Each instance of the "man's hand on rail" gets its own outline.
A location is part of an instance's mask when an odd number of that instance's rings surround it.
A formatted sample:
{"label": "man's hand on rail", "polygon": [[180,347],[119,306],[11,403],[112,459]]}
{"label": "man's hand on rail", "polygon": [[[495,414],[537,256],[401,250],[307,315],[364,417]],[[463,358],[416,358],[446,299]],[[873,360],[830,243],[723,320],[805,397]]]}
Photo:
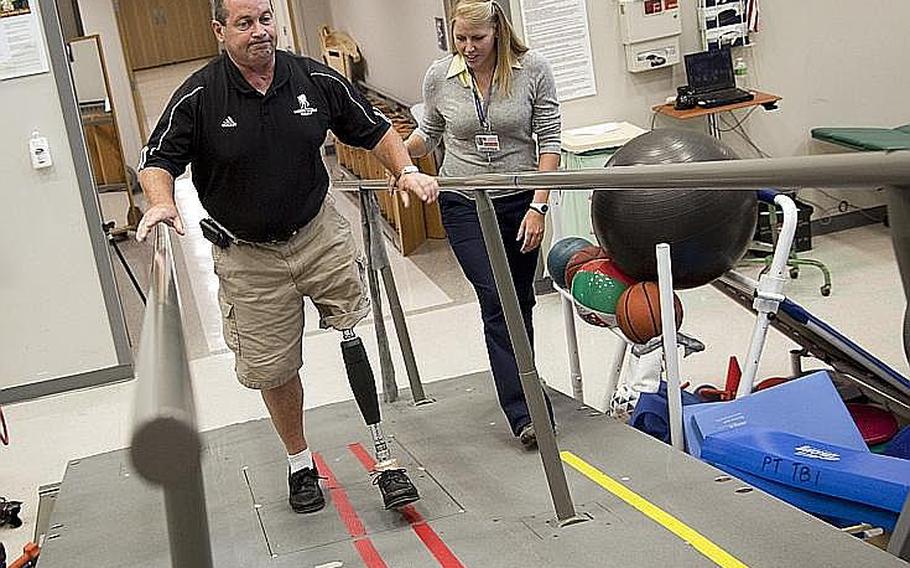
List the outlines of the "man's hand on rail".
{"label": "man's hand on rail", "polygon": [[160,204],[149,207],[141,219],[136,231],[136,239],[140,242],[144,241],[153,228],[158,224],[162,222],[174,228],[177,233],[182,236],[185,235],[185,231],[183,222],[175,205],[173,204]]}

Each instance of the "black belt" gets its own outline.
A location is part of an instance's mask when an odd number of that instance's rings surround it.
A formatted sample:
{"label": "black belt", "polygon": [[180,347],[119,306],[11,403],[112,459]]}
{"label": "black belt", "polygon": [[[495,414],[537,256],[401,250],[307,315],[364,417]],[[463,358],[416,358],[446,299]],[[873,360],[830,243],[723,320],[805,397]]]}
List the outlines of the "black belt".
{"label": "black belt", "polygon": [[248,238],[240,235],[236,236],[238,240],[260,244],[278,244],[285,243],[292,239],[301,229],[302,227],[291,230],[271,232],[271,233],[253,238]]}
{"label": "black belt", "polygon": [[204,237],[214,244],[222,248],[227,248],[231,243],[244,242],[258,244],[280,244],[288,242],[291,239],[300,231],[301,227],[290,230],[272,232],[265,235],[258,235],[254,237],[249,237],[241,233],[237,233],[229,231],[222,225],[210,218],[204,218],[200,223]]}

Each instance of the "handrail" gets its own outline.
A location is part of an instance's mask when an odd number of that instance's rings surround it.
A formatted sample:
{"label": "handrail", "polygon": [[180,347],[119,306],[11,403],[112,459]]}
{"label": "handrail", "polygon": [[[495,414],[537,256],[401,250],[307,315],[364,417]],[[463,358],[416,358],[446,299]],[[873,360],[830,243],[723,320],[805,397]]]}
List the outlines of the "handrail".
{"label": "handrail", "polygon": [[[880,185],[906,185],[910,177],[910,151],[820,155],[762,159],[753,159],[650,165],[614,166],[609,168],[550,172],[531,172],[508,174],[486,174],[464,177],[439,177],[438,181],[440,188],[457,188],[463,190],[486,189],[553,189],[570,190],[593,189],[665,189],[696,188],[713,190],[806,187],[816,186],[837,187]],[[367,189],[387,189],[388,183],[384,180],[333,181],[333,188],[344,190]]]}
{"label": "handrail", "polygon": [[196,426],[195,408],[181,320],[181,313],[172,248],[168,227],[159,224],[154,233],[154,250],[150,275],[148,298],[135,366],[136,390],[130,453],[133,466],[144,479],[164,488],[172,567],[212,568],[212,558],[200,457],[202,445]]}

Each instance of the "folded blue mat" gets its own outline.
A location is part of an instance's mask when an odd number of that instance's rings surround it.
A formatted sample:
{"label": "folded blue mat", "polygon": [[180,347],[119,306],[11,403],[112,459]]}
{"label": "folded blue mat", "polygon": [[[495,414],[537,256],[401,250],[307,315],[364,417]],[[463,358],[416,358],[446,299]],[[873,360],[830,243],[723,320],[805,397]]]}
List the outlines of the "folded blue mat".
{"label": "folded blue mat", "polygon": [[714,434],[750,427],[767,428],[795,434],[811,439],[857,450],[865,450],[867,446],[826,371],[820,371],[732,401],[695,405],[684,407],[684,425],[688,450],[691,455],[700,458],[703,441]]}
{"label": "folded blue mat", "polygon": [[722,464],[712,464],[717,468],[801,510],[823,518],[828,522],[837,526],[847,526],[859,523],[868,523],[873,526],[893,530],[899,515],[890,511],[835,497],[801,490],[753,475],[745,471]]}
{"label": "folded blue mat", "polygon": [[822,442],[801,436],[759,428],[745,428],[708,437],[702,447],[702,459],[713,464],[723,464],[775,482],[801,490],[840,498],[899,513],[910,491],[910,461],[874,454],[866,450],[856,450]]}
{"label": "folded blue mat", "polygon": [[683,409],[687,445],[689,453],[742,480],[803,510],[841,524],[865,522],[892,530],[910,490],[910,461],[871,453],[826,372],[821,371],[733,401],[688,406]]}

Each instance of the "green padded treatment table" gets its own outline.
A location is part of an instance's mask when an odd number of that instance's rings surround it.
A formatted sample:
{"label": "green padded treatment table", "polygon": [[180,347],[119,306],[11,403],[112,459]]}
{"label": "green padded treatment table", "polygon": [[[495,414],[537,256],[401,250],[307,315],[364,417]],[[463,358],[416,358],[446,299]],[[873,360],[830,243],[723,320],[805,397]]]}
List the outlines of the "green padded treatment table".
{"label": "green padded treatment table", "polygon": [[812,138],[862,151],[905,150],[910,149],[910,123],[893,129],[883,128],[851,128],[829,127],[811,129]]}

